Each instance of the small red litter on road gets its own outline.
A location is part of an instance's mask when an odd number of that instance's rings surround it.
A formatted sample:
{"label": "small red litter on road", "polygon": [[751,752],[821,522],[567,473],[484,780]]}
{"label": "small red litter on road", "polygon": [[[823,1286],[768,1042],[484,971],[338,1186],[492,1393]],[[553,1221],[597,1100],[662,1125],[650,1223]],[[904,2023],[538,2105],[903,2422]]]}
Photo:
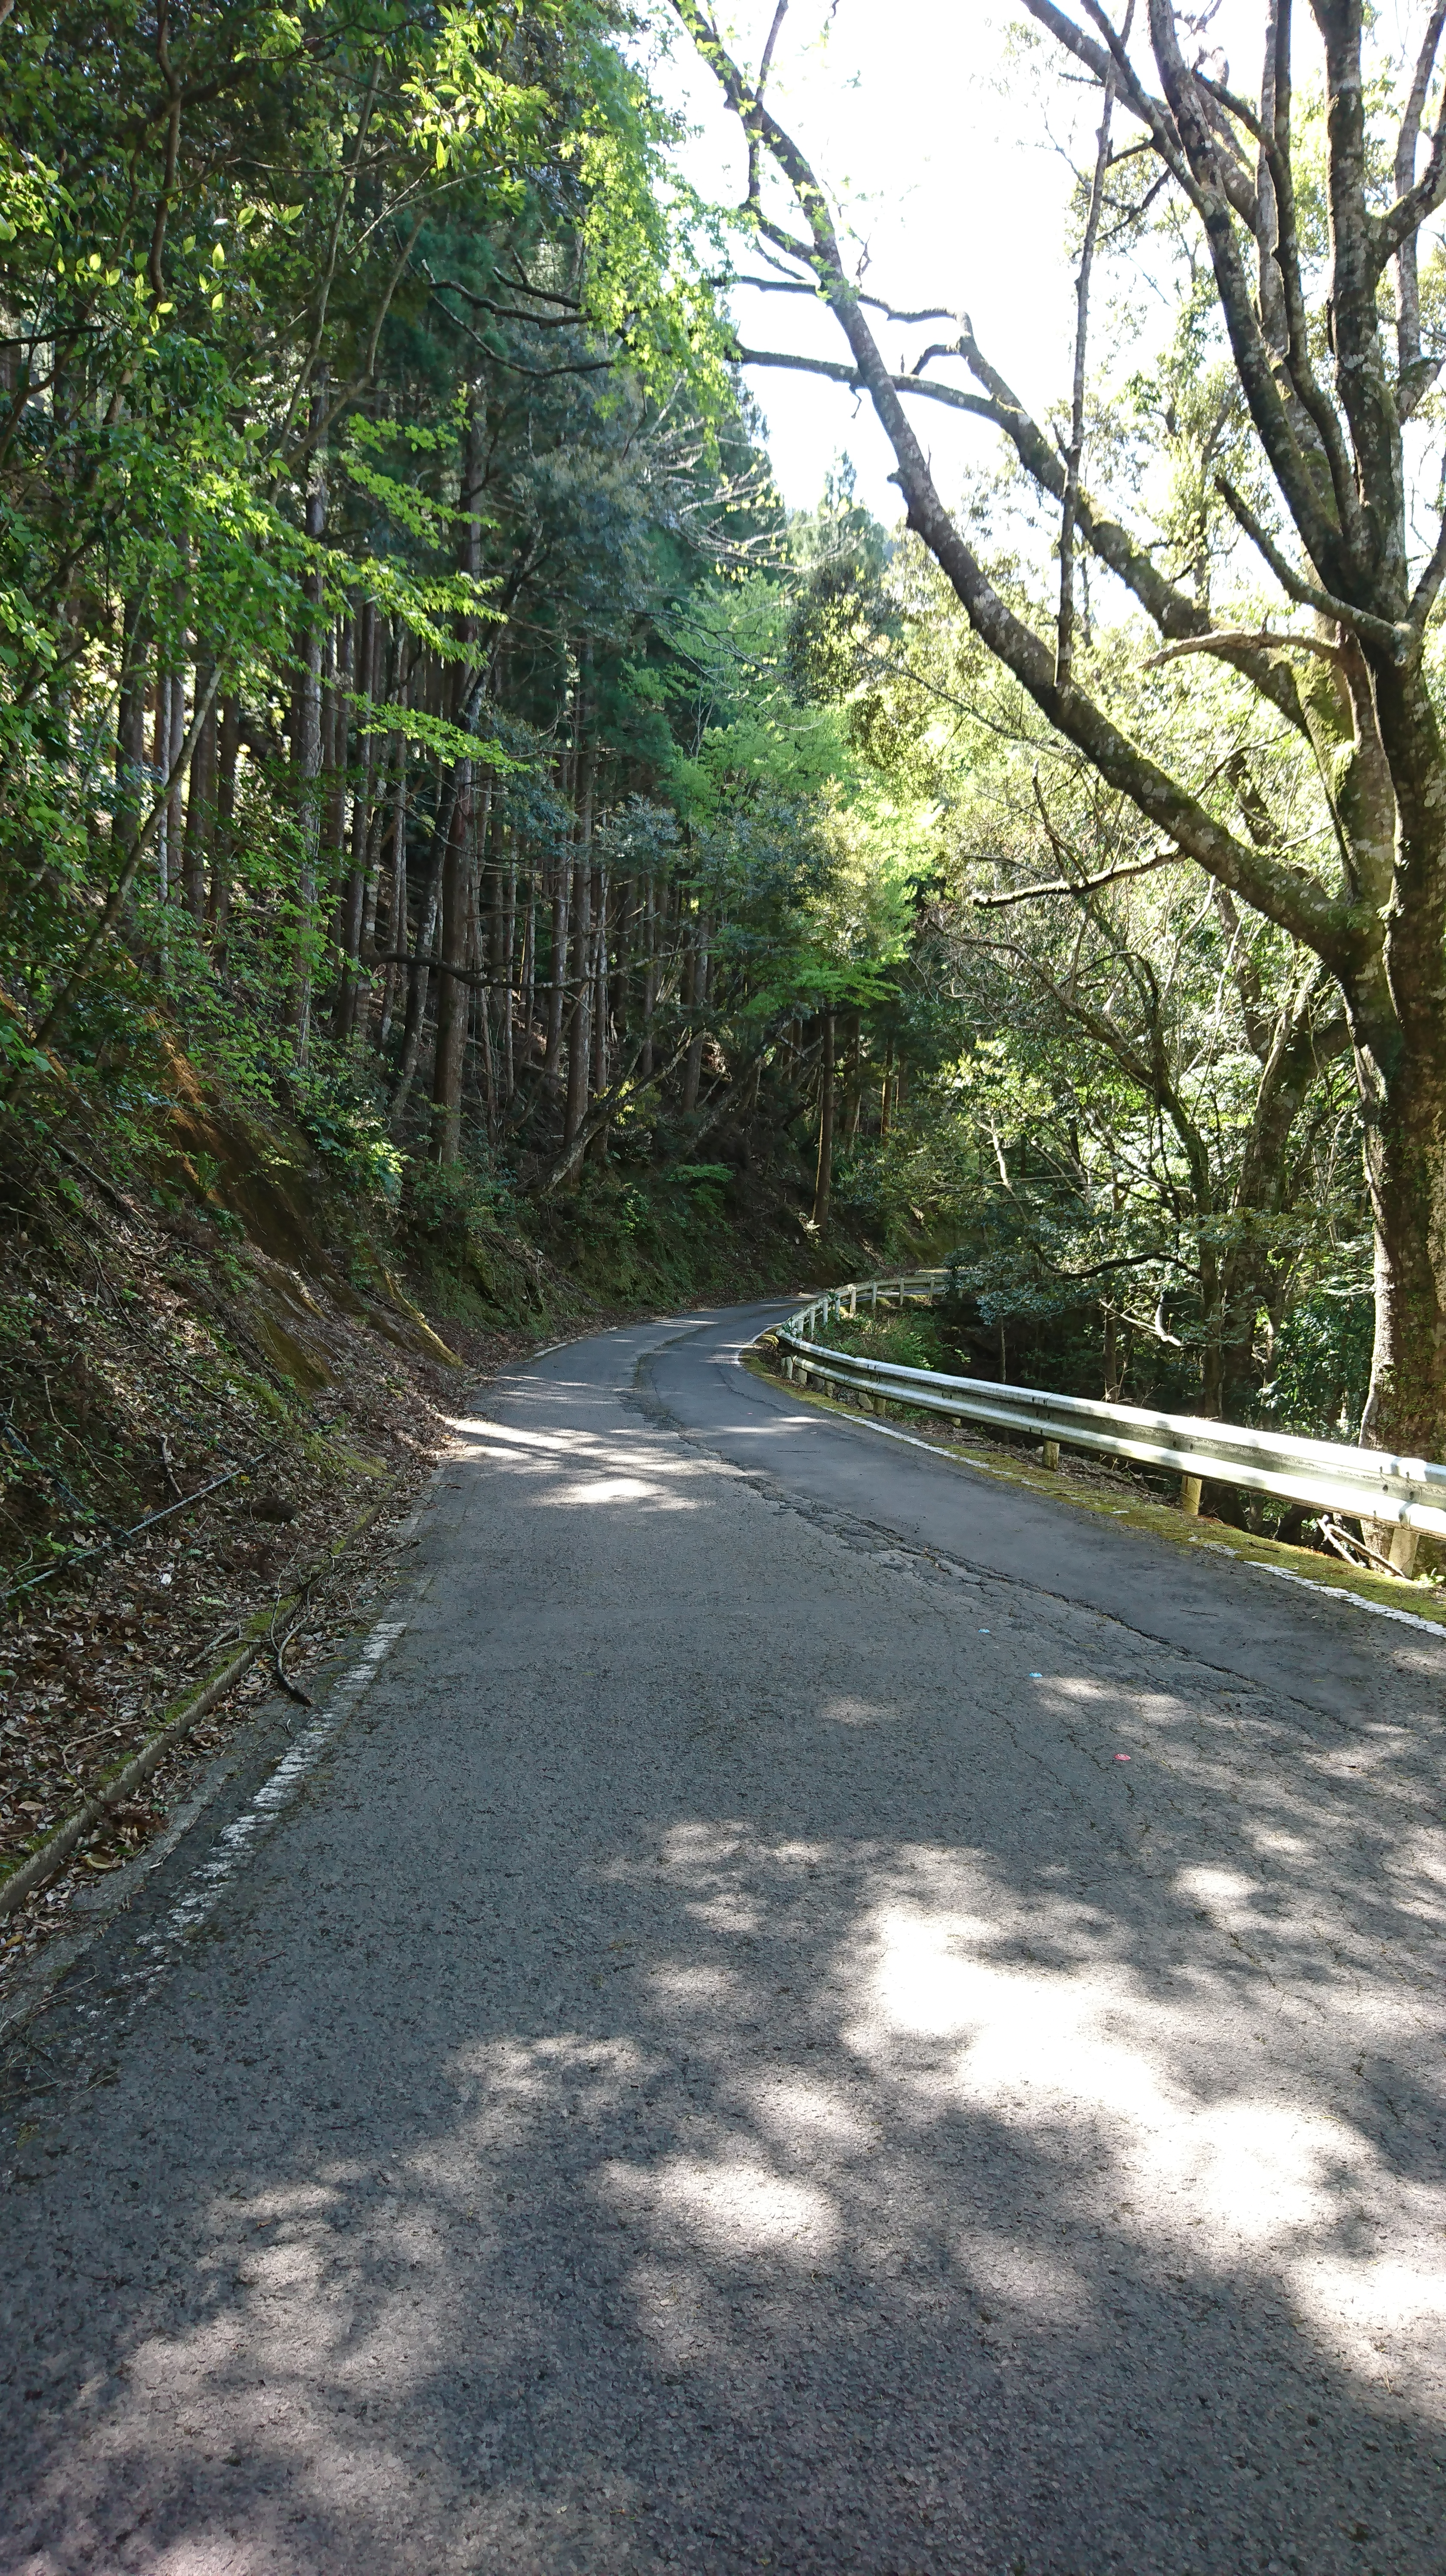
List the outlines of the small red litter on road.
{"label": "small red litter on road", "polygon": [[1128,1762],[1132,1757],[1127,1754],[1116,1754],[1115,1759],[1118,1762]]}

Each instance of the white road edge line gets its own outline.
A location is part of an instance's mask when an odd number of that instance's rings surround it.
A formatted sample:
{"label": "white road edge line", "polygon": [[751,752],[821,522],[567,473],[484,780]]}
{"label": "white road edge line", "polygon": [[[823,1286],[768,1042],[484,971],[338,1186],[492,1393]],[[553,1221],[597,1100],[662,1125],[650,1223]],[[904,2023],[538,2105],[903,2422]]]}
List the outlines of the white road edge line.
{"label": "white road edge line", "polygon": [[[1348,1603],[1371,1614],[1422,1630],[1446,1647],[1446,1624],[1377,1602],[1339,1586],[1321,1584],[1289,1570],[1240,1555],[1222,1543],[1222,1552],[1231,1556],[1232,1561],[1301,1586],[1332,1601]],[[831,1414],[824,1418],[844,1421],[847,1428],[864,1430],[917,1448],[946,1463],[989,1473],[989,1469],[972,1460],[952,1458],[936,1444],[862,1416],[855,1417]],[[743,1366],[743,1352],[735,1354],[735,1364]],[[820,1418],[810,1411],[806,1418]]]}
{"label": "white road edge line", "polygon": [[221,1833],[211,1854],[196,1870],[186,1892],[144,1946],[151,1953],[145,1975],[155,1974],[166,1952],[208,1918],[258,1842],[292,1801],[407,1625],[406,1619],[389,1619],[376,1624],[357,1658],[338,1680],[325,1708],[315,1714],[241,1814]]}
{"label": "white road edge line", "polygon": [[1275,1565],[1248,1558],[1236,1558],[1236,1562],[1252,1565],[1257,1570],[1301,1586],[1332,1600],[1345,1600],[1375,1615],[1425,1631],[1446,1646],[1446,1624],[1367,1599],[1343,1587],[1327,1586]]}

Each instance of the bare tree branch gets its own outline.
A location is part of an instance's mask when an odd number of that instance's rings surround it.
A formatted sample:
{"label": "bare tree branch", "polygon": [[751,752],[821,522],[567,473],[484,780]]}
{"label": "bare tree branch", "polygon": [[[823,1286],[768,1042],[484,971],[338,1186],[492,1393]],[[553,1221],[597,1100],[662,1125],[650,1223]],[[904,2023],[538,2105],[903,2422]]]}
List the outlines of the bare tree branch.
{"label": "bare tree branch", "polygon": [[1396,662],[1405,663],[1413,640],[1409,629],[1365,611],[1305,580],[1294,569],[1260,520],[1226,476],[1218,475],[1214,483],[1235,519],[1256,546],[1288,596],[1349,627],[1387,651]]}
{"label": "bare tree branch", "polygon": [[[1007,382],[982,355],[967,319],[958,350],[989,396],[985,401],[959,388],[909,374],[890,373],[887,380],[899,394],[914,394],[991,422],[1009,438],[1025,468],[1042,490],[1062,502],[1066,469],[1055,445],[1028,413]],[[1131,591],[1166,636],[1210,632],[1209,612],[1170,582],[1122,525],[1098,514],[1083,486],[1076,493],[1075,525],[1092,551]],[[1237,648],[1240,665],[1297,732],[1306,732],[1305,716],[1289,669],[1246,644]],[[869,390],[859,367],[785,352],[753,350],[738,346],[736,361],[814,374],[858,392]]]}
{"label": "bare tree branch", "polygon": [[1246,646],[1254,650],[1294,649],[1305,651],[1345,668],[1347,657],[1339,646],[1322,637],[1293,634],[1279,634],[1263,626],[1256,630],[1219,630],[1206,635],[1182,639],[1167,645],[1147,659],[1141,667],[1148,671],[1187,654],[1206,653],[1232,659]]}
{"label": "bare tree branch", "polygon": [[[1065,460],[1065,481],[1060,537],[1060,567],[1056,657],[1056,684],[1062,687],[1069,683],[1072,674],[1074,618],[1074,545],[1083,451],[1088,317],[1092,268],[1103,203],[1115,85],[1113,70],[1105,82],[1092,185],[1089,198],[1076,287],[1076,323],[1070,434]],[[1133,12],[1134,0],[1129,0],[1126,24],[1126,37]]]}
{"label": "bare tree branch", "polygon": [[761,60],[757,83],[757,92],[760,99],[766,86],[776,45],[789,4],[789,0],[778,0]]}
{"label": "bare tree branch", "polygon": [[[869,389],[858,369],[842,363],[784,352],[754,350],[740,344],[733,353],[738,363],[813,374],[861,393]],[[890,380],[898,391],[918,394],[1002,426],[996,407],[983,397],[910,374],[896,374]]]}
{"label": "bare tree branch", "polygon": [[1177,850],[1158,853],[1147,860],[1118,867],[1083,879],[1073,880],[1065,878],[1031,885],[1011,892],[971,895],[971,903],[978,909],[1001,908],[1057,894],[1081,895],[1122,880],[1140,877],[1165,867],[1189,863],[1187,854]]}
{"label": "bare tree branch", "polygon": [[1104,50],[1050,0],[1023,0],[1030,14],[1103,84],[1113,68],[1118,78],[1121,98],[1149,132],[1153,145],[1192,204],[1197,202],[1198,193],[1173,120],[1165,103],[1146,93],[1130,62],[1122,41],[1095,0],[1085,0],[1089,15],[1105,38]]}
{"label": "bare tree branch", "polygon": [[[765,292],[803,295],[821,303],[827,300],[816,280],[801,280],[778,277],[768,278],[735,273],[728,276],[720,276],[708,282],[718,287],[739,285]],[[951,308],[928,308],[912,311],[893,307],[884,300],[859,291],[857,300],[869,309],[878,311],[887,319],[908,325],[940,320],[960,322],[965,318]]]}
{"label": "bare tree branch", "polygon": [[[1399,402],[1404,418],[1414,409],[1425,386],[1414,383],[1421,358],[1417,234],[1412,230],[1402,240],[1397,255],[1396,304]],[[1407,198],[1415,184],[1418,143],[1425,102],[1446,18],[1446,0],[1434,0],[1399,130],[1393,173],[1398,200]]]}
{"label": "bare tree branch", "polygon": [[1413,594],[1409,614],[1411,627],[1419,634],[1423,632],[1446,575],[1446,509],[1443,514],[1433,552],[1420,576]]}
{"label": "bare tree branch", "polygon": [[1414,238],[1422,223],[1446,201],[1446,101],[1437,123],[1426,168],[1420,178],[1402,187],[1403,171],[1409,180],[1414,169],[1421,114],[1441,33],[1443,14],[1433,7],[1402,125],[1394,174],[1399,193],[1396,202],[1373,226],[1378,272]]}
{"label": "bare tree branch", "polygon": [[1310,871],[1250,847],[1222,825],[1197,796],[1165,771],[1078,686],[1056,687],[1052,653],[1003,599],[942,502],[895,384],[848,278],[825,192],[806,157],[739,72],[701,0],[673,0],[673,6],[760,155],[764,151],[789,186],[810,233],[811,258],[895,456],[910,527],[920,536],[952,584],[984,644],[1026,688],[1050,723],[1080,750],[1108,785],[1124,795],[1183,851],[1343,972],[1349,972],[1369,931],[1350,906],[1331,896]]}
{"label": "bare tree branch", "polygon": [[[1289,0],[1273,0],[1273,40],[1269,69],[1270,123],[1224,86],[1199,75],[1200,86],[1240,120],[1258,144],[1266,175],[1257,193],[1260,204],[1259,236],[1264,271],[1274,270],[1284,310],[1288,379],[1318,438],[1330,472],[1337,511],[1343,530],[1358,531],[1359,507],[1353,471],[1337,411],[1315,371],[1310,354],[1310,334],[1302,272],[1289,135],[1290,85]],[[1267,243],[1266,196],[1274,213],[1274,239]],[[1268,296],[1261,294],[1262,320]]]}

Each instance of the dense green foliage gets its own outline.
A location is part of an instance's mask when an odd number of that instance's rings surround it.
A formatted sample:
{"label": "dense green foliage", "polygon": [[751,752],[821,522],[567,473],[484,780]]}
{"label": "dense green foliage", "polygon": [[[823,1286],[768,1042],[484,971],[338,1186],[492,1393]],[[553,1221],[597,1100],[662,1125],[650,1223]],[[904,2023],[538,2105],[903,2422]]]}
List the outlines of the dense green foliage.
{"label": "dense green foliage", "polygon": [[[934,821],[936,869],[901,995],[900,1043],[913,1064],[911,1106],[886,1155],[868,1157],[873,1188],[894,1204],[954,1205],[959,1297],[971,1299],[975,1356],[1066,1387],[1353,1436],[1365,1396],[1370,1358],[1370,1235],[1344,1021],[1317,966],[1288,937],[1160,856],[1137,815],[1053,741],[1024,696],[973,642],[961,610],[920,549],[905,544],[882,576],[838,597],[812,634],[814,665],[846,700],[855,749]],[[1249,723],[1234,676],[1171,668],[1142,680],[1124,634],[1095,639],[1097,683],[1122,710],[1147,687],[1171,721],[1177,756],[1207,772],[1230,742],[1239,792],[1284,807],[1296,831],[1320,824],[1297,755]]]}
{"label": "dense green foliage", "polygon": [[[1158,0],[1144,13],[1025,0],[1013,35],[1023,142],[1074,132],[1077,190],[1058,248],[1073,271],[1073,316],[1052,350],[1054,398],[1035,412],[961,311],[924,303],[929,244],[889,293],[808,105],[781,7],[760,52],[701,0],[670,0],[748,168],[735,223],[757,257],[749,289],[803,299],[782,314],[832,317],[831,346],[749,348],[750,363],[819,374],[863,396],[889,449],[908,524],[973,639],[954,684],[917,673],[914,687],[958,711],[969,747],[968,834],[947,855],[997,872],[943,940],[947,997],[994,1019],[999,1001],[969,992],[991,961],[1010,997],[999,1033],[1014,1070],[1031,1019],[1055,1056],[1013,1162],[989,1122],[1002,1223],[986,1256],[966,1261],[979,1295],[1073,1301],[1093,1278],[1161,1275],[1151,1328],[1121,1294],[1137,1373],[1148,1329],[1213,1411],[1316,1390],[1312,1410],[1387,1452],[1440,1459],[1446,1434],[1446,732],[1440,680],[1446,544],[1440,218],[1446,203],[1445,12],[1423,7],[1390,20],[1349,5],[1263,11],[1232,77],[1195,15]],[[926,428],[933,405],[994,427],[1000,469],[942,489]],[[995,186],[1000,243],[1031,267],[1028,151]],[[1362,1407],[1351,1322],[1369,1209],[1372,1347]],[[1346,1110],[1332,1069],[1349,1059],[1365,1204],[1330,1141]],[[801,659],[848,661],[847,603],[836,597]],[[1015,747],[986,799],[971,795],[991,743]],[[1185,896],[1106,891],[1178,870]],[[1410,1570],[1415,1538],[1402,1524],[1383,1533],[1397,1571]],[[1314,1320],[1277,1375],[1295,1306]],[[906,699],[902,734],[929,736]]]}
{"label": "dense green foliage", "polygon": [[612,1156],[676,1164],[743,1113],[772,1135],[806,1112],[820,1005],[868,999],[907,929],[907,886],[839,721],[789,690],[787,548],[699,262],[709,230],[666,164],[667,129],[630,54],[627,14],[604,6],[221,8],[175,15],[148,8],[20,10],[6,27],[0,214],[0,974],[0,1042],[11,1123],[48,1117],[55,1070],[143,1124],[177,1049],[226,1090],[277,1100],[370,1188],[424,1208],[416,1172],[463,1158],[479,1188],[548,1196]]}

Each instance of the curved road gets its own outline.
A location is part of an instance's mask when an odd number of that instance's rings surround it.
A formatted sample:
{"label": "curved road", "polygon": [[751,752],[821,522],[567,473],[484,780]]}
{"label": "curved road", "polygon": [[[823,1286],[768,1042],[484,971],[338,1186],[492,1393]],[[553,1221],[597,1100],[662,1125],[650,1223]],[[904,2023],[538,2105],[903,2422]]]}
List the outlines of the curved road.
{"label": "curved road", "polygon": [[416,1574],[294,1745],[268,1720],[224,1792],[115,1916],[8,2064],[0,2219],[0,2571],[161,2576],[530,2576],[766,2568],[870,2576],[1179,2576],[1186,2570],[1437,2576],[1446,2561],[1446,2183],[1442,2167],[1442,1641],[1070,1510],[807,1408],[734,1365],[760,1309],[662,1320],[564,1348],[479,1391],[421,1522]]}

